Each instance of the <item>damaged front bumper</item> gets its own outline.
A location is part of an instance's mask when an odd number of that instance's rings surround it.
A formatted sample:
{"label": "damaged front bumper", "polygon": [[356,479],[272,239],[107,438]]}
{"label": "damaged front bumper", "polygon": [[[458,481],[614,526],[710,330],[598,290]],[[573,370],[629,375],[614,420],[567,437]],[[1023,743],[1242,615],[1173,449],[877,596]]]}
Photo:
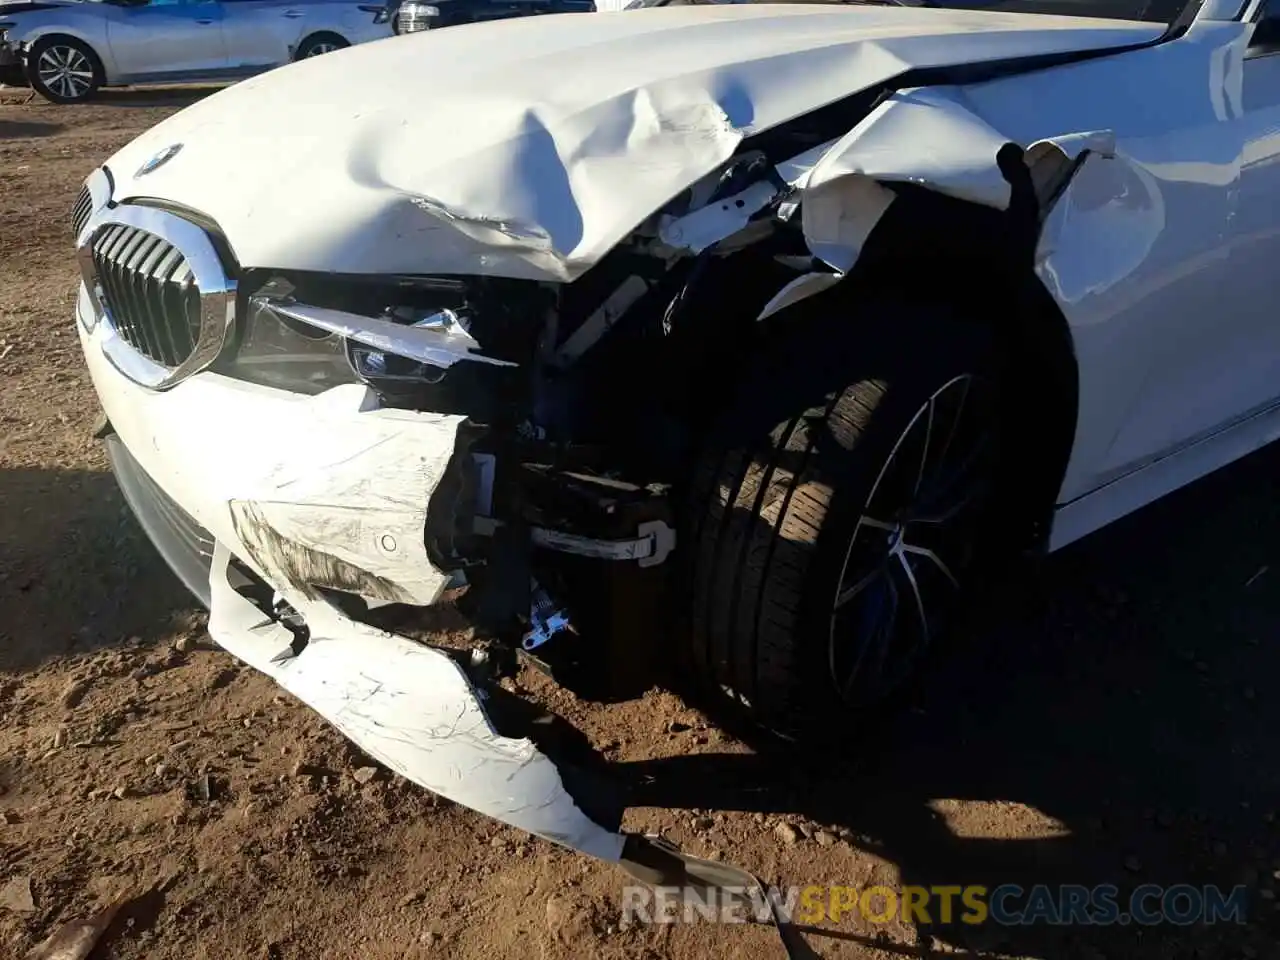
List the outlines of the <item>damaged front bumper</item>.
{"label": "damaged front bumper", "polygon": [[[209,581],[210,635],[228,651],[268,675],[327,719],[362,749],[404,777],[442,796],[536,835],[610,862],[624,861],[629,839],[619,832],[621,804],[593,804],[594,819],[568,790],[561,769],[529,739],[504,736],[495,729],[480,690],[455,655],[351,619],[315,587],[424,605],[437,601],[451,578],[428,563],[422,539],[428,502],[452,455],[459,417],[375,409],[363,387],[339,388],[308,398],[204,372],[165,392],[150,391],[121,375],[105,356],[103,339],[114,335],[106,323],[89,332],[79,325],[89,371],[111,428],[143,473],[206,532],[214,547]],[[247,567],[307,624],[307,642],[299,648],[295,633],[238,589]]]}

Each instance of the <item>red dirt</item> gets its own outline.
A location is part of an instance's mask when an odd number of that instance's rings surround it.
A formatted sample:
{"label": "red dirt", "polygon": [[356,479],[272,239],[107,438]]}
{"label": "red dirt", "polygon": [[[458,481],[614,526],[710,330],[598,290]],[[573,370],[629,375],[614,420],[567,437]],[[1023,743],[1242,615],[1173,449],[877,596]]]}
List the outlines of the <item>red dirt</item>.
{"label": "red dirt", "polygon": [[[707,924],[623,928],[619,910],[624,874],[454,807],[381,770],[363,783],[369,762],[305,708],[207,641],[200,616],[131,520],[90,431],[98,413],[70,316],[76,280],[67,218],[82,177],[120,145],[198,95],[190,91],[114,91],[87,108],[55,108],[18,91],[0,91],[0,955],[19,957],[67,920],[87,916],[124,892],[144,893],[116,921],[94,956],[127,960],[463,957],[782,958],[770,928]],[[782,757],[757,756],[669,693],[607,708],[585,703],[533,676],[521,681],[589,736],[641,792],[628,826],[663,831],[692,852],[720,856],[778,884],[1245,883],[1253,895],[1247,924],[1185,927],[934,928],[841,921],[806,936],[812,957],[866,958],[958,952],[1040,957],[1185,958],[1279,957],[1274,891],[1280,871],[1280,759],[1273,737],[1280,724],[1277,455],[1265,453],[1089,540],[1005,586],[956,650],[942,656],[907,710],[873,729],[849,729],[852,759],[813,769]],[[11,881],[31,888],[34,911],[14,911],[1,892]]]}

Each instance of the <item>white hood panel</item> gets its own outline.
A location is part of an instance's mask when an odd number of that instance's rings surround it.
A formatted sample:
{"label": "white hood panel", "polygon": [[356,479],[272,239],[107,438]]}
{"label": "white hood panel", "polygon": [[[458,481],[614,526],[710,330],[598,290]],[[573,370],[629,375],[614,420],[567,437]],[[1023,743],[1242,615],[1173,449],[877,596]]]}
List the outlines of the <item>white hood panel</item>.
{"label": "white hood panel", "polygon": [[[743,138],[899,75],[908,69],[1119,46],[1154,39],[1163,31],[1158,24],[903,7],[755,4],[651,9],[622,14],[549,16],[457,27],[362,45],[277,70],[222,91],[160,124],[109,160],[117,200],[150,196],[196,209],[218,222],[243,266],[351,273],[458,273],[569,281],[584,272],[654,211],[730,157]],[[141,178],[134,173],[161,150],[181,143],[173,158]]]}

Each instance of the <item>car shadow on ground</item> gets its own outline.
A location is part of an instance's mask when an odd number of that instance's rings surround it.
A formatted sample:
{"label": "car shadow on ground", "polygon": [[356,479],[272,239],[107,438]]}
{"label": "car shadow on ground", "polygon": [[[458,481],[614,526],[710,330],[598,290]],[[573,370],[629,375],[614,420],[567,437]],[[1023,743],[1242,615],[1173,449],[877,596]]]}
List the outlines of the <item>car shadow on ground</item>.
{"label": "car shadow on ground", "polygon": [[148,542],[125,505],[110,472],[13,468],[0,471],[0,673],[30,670],[51,659],[110,645],[134,635],[147,639],[169,634],[192,615],[194,603]]}
{"label": "car shadow on ground", "polygon": [[53,123],[37,122],[15,121],[0,118],[0,141],[12,139],[35,139],[53,136],[64,131],[66,125]]}
{"label": "car shadow on ground", "polygon": [[[682,756],[621,766],[641,806],[759,811],[805,817],[844,828],[855,844],[897,865],[902,886],[1000,885],[1116,884],[1121,913],[1138,884],[1245,886],[1244,923],[981,926],[917,923],[920,941],[1025,956],[1097,958],[1280,957],[1280,915],[1273,896],[1280,872],[1280,758],[1273,739],[1280,728],[1280,557],[1279,451],[1264,451],[1003,581],[950,650],[936,659],[905,710],[875,724],[849,727],[849,756],[800,760],[763,749],[758,755]],[[1012,804],[1030,808],[1057,826],[1016,836],[983,834],[983,818],[1007,831]],[[769,882],[804,886],[811,877],[768,877]],[[1014,896],[1005,905],[1025,908],[1027,898]],[[809,935],[820,956],[823,935]]]}
{"label": "car shadow on ground", "polygon": [[162,87],[110,88],[100,90],[90,102],[94,105],[99,106],[138,108],[143,107],[170,107],[179,108],[189,106],[224,88],[226,84],[214,86],[202,85]]}

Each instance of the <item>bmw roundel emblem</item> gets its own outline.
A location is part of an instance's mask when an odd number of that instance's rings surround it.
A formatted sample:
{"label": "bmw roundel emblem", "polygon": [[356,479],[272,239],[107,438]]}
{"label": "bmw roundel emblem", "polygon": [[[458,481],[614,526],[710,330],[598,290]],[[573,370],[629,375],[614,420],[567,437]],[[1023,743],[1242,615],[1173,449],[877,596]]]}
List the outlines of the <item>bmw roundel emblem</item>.
{"label": "bmw roundel emblem", "polygon": [[135,174],[135,179],[151,173],[168,162],[183,149],[183,143],[175,143],[161,150],[140,167]]}

